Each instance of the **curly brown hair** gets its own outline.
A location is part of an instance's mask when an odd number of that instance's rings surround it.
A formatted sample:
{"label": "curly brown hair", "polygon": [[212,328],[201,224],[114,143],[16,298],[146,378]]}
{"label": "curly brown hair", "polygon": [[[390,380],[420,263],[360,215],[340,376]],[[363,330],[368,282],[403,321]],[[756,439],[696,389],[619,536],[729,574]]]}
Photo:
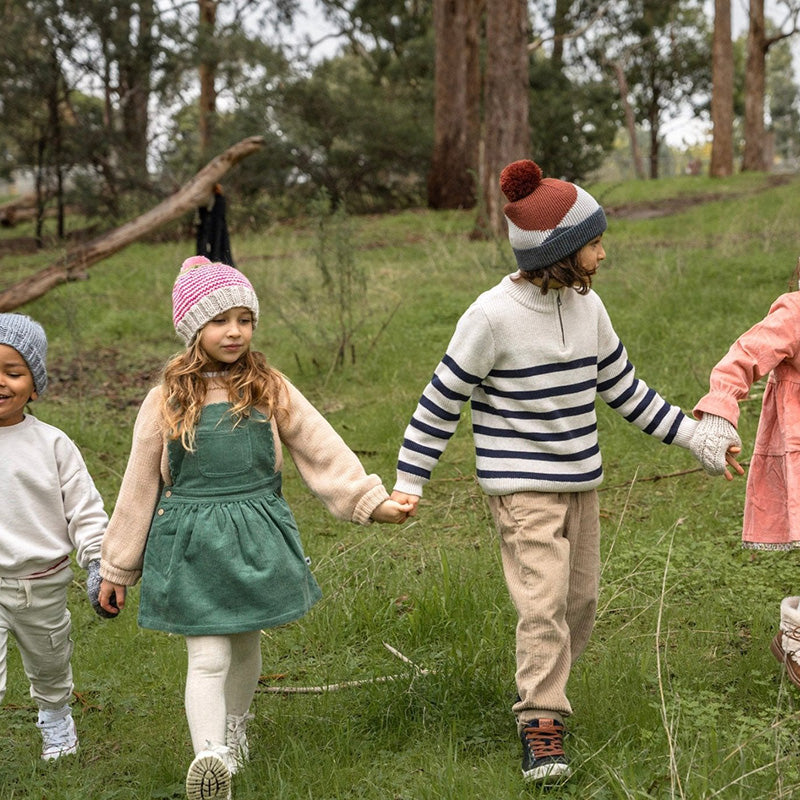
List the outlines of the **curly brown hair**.
{"label": "curly brown hair", "polygon": [[573,253],[555,263],[534,271],[521,271],[521,275],[526,279],[540,286],[542,294],[546,294],[551,287],[551,283],[574,288],[580,294],[585,295],[590,291],[592,284],[592,274],[578,263],[577,253]]}
{"label": "curly brown hair", "polygon": [[[212,366],[197,337],[185,351],[174,356],[165,365],[162,376],[162,392],[161,409],[168,438],[181,440],[183,447],[189,451],[194,451],[195,432],[204,405],[207,388],[207,378],[203,376]],[[226,385],[229,401],[232,405],[230,413],[236,425],[249,415],[255,406],[265,410],[268,420],[278,413],[288,413],[288,406],[280,403],[287,402],[283,375],[269,365],[261,352],[247,350],[220,378]]]}

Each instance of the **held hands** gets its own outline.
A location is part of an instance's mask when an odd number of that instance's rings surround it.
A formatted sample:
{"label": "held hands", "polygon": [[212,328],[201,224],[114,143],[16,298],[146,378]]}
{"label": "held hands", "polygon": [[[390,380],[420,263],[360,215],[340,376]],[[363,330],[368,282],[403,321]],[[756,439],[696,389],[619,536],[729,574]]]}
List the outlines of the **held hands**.
{"label": "held hands", "polygon": [[99,589],[98,601],[100,606],[105,612],[102,616],[115,617],[124,607],[125,603],[126,587],[123,585],[119,585],[111,583],[105,579],[102,579]]}
{"label": "held hands", "polygon": [[414,514],[415,510],[415,504],[397,499],[394,494],[388,499],[383,502],[372,511],[371,518],[375,521],[381,523],[401,523]]}
{"label": "held hands", "polygon": [[102,580],[100,573],[100,559],[95,559],[89,562],[87,569],[87,580],[86,589],[88,597],[93,608],[98,615],[103,618],[113,618],[118,612],[111,613],[102,606],[99,598]]}
{"label": "held hands", "polygon": [[744,475],[744,470],[734,456],[741,451],[741,441],[735,427],[727,420],[722,417],[711,414],[704,413],[692,437],[690,444],[690,450],[709,474],[717,476],[724,474],[726,480],[733,480],[733,475],[728,467],[733,468],[737,474]]}

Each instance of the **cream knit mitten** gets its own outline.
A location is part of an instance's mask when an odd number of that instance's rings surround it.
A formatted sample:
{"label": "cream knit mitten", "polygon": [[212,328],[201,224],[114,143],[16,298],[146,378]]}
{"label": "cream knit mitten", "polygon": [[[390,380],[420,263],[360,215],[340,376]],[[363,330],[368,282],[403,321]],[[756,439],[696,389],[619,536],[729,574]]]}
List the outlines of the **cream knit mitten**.
{"label": "cream knit mitten", "polygon": [[722,475],[726,468],[726,453],[730,447],[741,447],[741,441],[735,427],[725,418],[708,413],[704,413],[696,428],[689,445],[689,449],[702,465],[706,472],[712,475]]}

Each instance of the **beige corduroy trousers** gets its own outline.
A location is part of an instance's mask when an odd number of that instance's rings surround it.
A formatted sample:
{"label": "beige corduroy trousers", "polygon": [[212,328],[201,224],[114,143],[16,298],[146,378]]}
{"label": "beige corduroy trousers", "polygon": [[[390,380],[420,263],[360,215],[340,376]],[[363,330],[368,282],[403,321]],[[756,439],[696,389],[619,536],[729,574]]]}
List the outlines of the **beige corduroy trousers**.
{"label": "beige corduroy trousers", "polygon": [[516,631],[516,681],[519,698],[512,708],[520,725],[536,717],[562,719],[573,712],[565,691],[572,665],[586,647],[594,625],[598,596],[600,559],[599,547],[600,537],[598,493],[592,491],[565,493],[526,492],[487,497],[499,536],[502,560],[507,587],[518,615]]}

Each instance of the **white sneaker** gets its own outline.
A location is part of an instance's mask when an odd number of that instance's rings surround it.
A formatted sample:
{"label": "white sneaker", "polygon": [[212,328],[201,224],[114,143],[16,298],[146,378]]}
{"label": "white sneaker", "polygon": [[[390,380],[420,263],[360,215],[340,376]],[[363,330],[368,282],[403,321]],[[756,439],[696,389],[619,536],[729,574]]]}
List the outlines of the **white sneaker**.
{"label": "white sneaker", "polygon": [[185,786],[188,800],[231,800],[231,774],[227,764],[229,751],[227,747],[218,746],[198,753],[192,762],[187,773]]}
{"label": "white sneaker", "polygon": [[78,739],[75,724],[68,705],[64,708],[56,710],[40,709],[37,725],[42,735],[43,743],[41,758],[46,761],[58,759],[62,756],[76,753],[78,748]]}
{"label": "white sneaker", "polygon": [[242,715],[226,715],[226,744],[230,752],[230,756],[227,762],[231,774],[235,774],[249,759],[249,747],[246,732],[247,723],[254,718],[254,714],[246,713]]}

